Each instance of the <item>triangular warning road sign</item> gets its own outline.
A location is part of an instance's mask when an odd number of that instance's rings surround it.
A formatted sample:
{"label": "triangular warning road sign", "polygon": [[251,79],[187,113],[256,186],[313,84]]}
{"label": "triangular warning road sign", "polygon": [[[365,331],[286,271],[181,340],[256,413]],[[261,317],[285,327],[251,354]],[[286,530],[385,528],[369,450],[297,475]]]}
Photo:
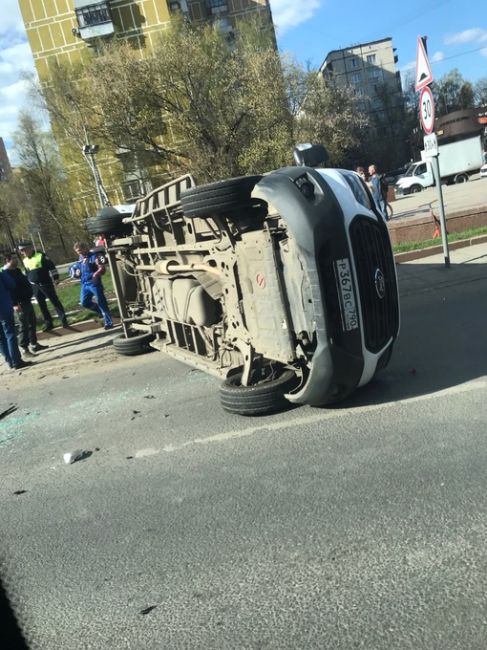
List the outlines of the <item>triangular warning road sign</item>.
{"label": "triangular warning road sign", "polygon": [[433,81],[433,77],[429,60],[422,37],[418,37],[417,46],[416,69],[416,75],[415,88],[417,92],[428,85]]}

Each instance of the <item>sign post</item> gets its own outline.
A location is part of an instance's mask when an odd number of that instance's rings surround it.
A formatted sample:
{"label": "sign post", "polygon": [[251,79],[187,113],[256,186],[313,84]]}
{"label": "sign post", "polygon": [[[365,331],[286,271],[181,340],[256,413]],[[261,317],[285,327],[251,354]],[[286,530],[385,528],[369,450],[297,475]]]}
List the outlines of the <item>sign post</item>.
{"label": "sign post", "polygon": [[424,139],[424,149],[426,156],[430,158],[436,185],[438,198],[443,249],[445,267],[449,269],[450,261],[446,220],[441,184],[441,179],[439,163],[439,154],[437,138],[434,133],[435,111],[434,99],[429,85],[433,80],[431,68],[427,54],[426,43],[426,37],[418,37],[416,69],[416,82],[415,87],[417,91],[421,90],[419,100],[419,115],[422,128],[425,134]]}

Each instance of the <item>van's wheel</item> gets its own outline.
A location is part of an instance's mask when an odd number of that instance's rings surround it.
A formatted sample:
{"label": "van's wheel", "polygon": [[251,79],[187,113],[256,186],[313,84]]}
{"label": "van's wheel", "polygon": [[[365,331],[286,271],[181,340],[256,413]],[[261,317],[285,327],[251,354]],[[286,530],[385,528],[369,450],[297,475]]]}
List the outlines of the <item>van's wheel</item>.
{"label": "van's wheel", "polygon": [[270,414],[288,407],[289,403],[284,396],[298,385],[298,379],[294,371],[285,369],[280,371],[278,375],[273,374],[252,385],[242,386],[241,382],[243,371],[241,367],[230,372],[220,388],[220,398],[223,409],[230,413],[249,416]]}
{"label": "van's wheel", "polygon": [[208,217],[222,214],[229,215],[230,213],[241,214],[248,210],[252,211],[262,206],[262,202],[251,198],[251,193],[257,182],[263,177],[256,175],[239,177],[194,187],[181,193],[181,202],[184,214],[188,217]]}
{"label": "van's wheel", "polygon": [[414,185],[410,187],[410,193],[418,193],[422,191],[422,186],[417,184]]}
{"label": "van's wheel", "polygon": [[468,182],[469,178],[467,174],[459,174],[455,176],[454,181],[455,184],[465,183]]}
{"label": "van's wheel", "polygon": [[150,343],[155,339],[155,335],[150,333],[138,334],[130,332],[128,338],[123,334],[118,336],[113,339],[113,345],[117,353],[126,356],[133,356],[143,354],[151,351],[155,348],[150,348]]}
{"label": "van's wheel", "polygon": [[102,234],[108,236],[120,236],[129,235],[131,232],[131,224],[123,224],[122,220],[126,215],[121,214],[116,208],[110,207],[106,207],[97,211],[96,217],[87,218],[85,225],[88,233],[95,236]]}

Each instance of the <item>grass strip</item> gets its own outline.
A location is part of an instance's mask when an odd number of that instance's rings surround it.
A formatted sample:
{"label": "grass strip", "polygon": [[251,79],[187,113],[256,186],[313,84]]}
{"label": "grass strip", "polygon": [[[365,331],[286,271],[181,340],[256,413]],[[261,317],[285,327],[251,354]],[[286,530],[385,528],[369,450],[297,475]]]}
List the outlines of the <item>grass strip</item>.
{"label": "grass strip", "polygon": [[[437,238],[414,242],[405,242],[394,244],[393,249],[394,253],[401,253],[416,250],[420,250],[437,245],[441,245],[442,241],[441,238]],[[487,227],[478,227],[469,229],[459,232],[450,233],[448,236],[448,241],[451,242],[467,239],[482,235],[487,233]]]}

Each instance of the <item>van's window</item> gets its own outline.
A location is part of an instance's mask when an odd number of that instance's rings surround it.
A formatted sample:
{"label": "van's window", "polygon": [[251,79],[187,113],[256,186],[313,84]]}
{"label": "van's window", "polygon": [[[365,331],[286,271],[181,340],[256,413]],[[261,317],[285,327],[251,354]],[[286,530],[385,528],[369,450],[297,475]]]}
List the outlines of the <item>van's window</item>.
{"label": "van's window", "polygon": [[422,175],[422,174],[426,173],[427,169],[427,167],[426,163],[421,163],[423,164],[418,165],[414,174],[416,176]]}

